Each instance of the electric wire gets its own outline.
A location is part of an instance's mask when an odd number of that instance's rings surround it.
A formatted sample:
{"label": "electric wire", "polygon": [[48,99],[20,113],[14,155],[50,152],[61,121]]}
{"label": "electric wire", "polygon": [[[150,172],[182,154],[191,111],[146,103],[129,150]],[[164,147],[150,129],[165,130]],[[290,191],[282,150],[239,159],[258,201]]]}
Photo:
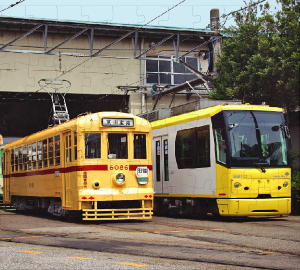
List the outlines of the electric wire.
{"label": "electric wire", "polygon": [[13,4],[12,4],[6,8],[0,11],[1,14],[2,12],[11,8],[25,1],[26,0],[21,0],[17,2]]}
{"label": "electric wire", "polygon": [[[132,34],[136,32],[149,24],[155,20],[162,16],[176,7],[186,1],[184,0],[182,0],[182,1],[170,8],[166,11],[156,17],[155,18],[151,20],[147,23],[140,27],[135,29],[134,31],[130,32],[130,34]],[[57,79],[68,73],[72,71],[76,68],[80,66],[88,61],[93,58],[95,57],[91,56],[84,61],[75,66],[67,71],[56,77],[55,79]],[[27,99],[35,93],[36,93],[43,89],[41,88],[39,89],[28,96]],[[126,36],[128,35],[127,33]],[[115,42],[111,43],[112,44]]]}
{"label": "electric wire", "polygon": [[238,12],[244,10],[248,8],[259,4],[266,1],[267,0],[262,0],[258,2],[256,2],[250,5],[235,11],[233,11],[225,15],[222,15],[223,19],[225,20],[221,26],[219,27],[222,28],[224,26],[229,16],[235,14],[233,13]]}

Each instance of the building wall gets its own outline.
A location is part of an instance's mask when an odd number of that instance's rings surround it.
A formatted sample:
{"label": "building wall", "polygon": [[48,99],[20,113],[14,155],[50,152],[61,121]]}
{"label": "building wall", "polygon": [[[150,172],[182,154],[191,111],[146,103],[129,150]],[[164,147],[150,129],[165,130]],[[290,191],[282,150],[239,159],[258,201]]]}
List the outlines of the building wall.
{"label": "building wall", "polygon": [[[0,92],[43,92],[37,83],[41,79],[58,77],[70,81],[72,85],[69,93],[80,94],[119,95],[123,93],[122,91],[117,89],[116,86],[121,85],[145,85],[145,60],[133,59],[133,46],[132,39],[128,38],[123,40],[104,51],[97,57],[89,59],[89,57],[79,57],[80,54],[89,55],[89,44],[87,35],[82,35],[71,41],[56,49],[55,53],[61,53],[61,61],[59,61],[59,55],[51,55],[32,53],[24,53],[0,52]],[[43,36],[41,32],[36,32],[18,41],[5,49],[16,50],[24,49],[37,51],[38,50],[43,51],[44,47]],[[48,50],[61,43],[73,35],[66,33],[48,33],[47,48]],[[172,40],[168,41],[148,53],[155,55],[175,55],[174,46]],[[129,103],[130,112],[137,114],[141,113],[141,107],[142,93],[129,93],[130,96]],[[98,50],[106,46],[119,37],[94,36],[94,53]],[[2,44],[8,43],[25,33],[20,31],[10,31],[2,30],[0,33]],[[141,52],[141,49],[147,50],[151,42],[158,42],[164,38],[157,35],[157,38],[139,39],[137,55]],[[198,45],[200,42],[189,41],[180,42],[180,54],[182,55]],[[202,64],[202,72],[206,71],[208,67],[208,60],[204,60],[198,50],[188,55],[200,58],[198,63]],[[175,106],[186,102],[186,95],[176,95],[172,105]],[[172,98],[172,94],[162,99],[158,104],[157,108],[168,106]],[[151,110],[155,101],[148,98],[146,110]],[[203,46],[200,50],[208,50],[208,46]],[[63,53],[74,53],[74,56],[68,56]],[[193,96],[191,100],[199,98]],[[87,58],[89,60],[82,64]],[[73,68],[72,72],[67,72]]]}

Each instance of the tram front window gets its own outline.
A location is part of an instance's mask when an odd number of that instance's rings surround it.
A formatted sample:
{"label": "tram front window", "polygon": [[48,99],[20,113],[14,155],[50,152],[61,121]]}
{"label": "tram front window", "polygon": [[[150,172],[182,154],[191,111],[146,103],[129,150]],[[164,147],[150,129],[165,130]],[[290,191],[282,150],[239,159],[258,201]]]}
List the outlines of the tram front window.
{"label": "tram front window", "polygon": [[109,134],[108,135],[108,158],[111,159],[127,159],[128,157],[128,145],[127,134],[115,134],[111,133]]}
{"label": "tram front window", "polygon": [[246,111],[226,111],[224,115],[227,120],[227,129],[229,133],[229,138],[231,166],[234,167],[274,167],[287,166],[287,147],[286,142],[287,132],[287,128],[284,123],[283,114],[278,112]]}
{"label": "tram front window", "polygon": [[86,133],[85,136],[85,158],[88,159],[94,159],[101,158],[101,134],[99,133]]}

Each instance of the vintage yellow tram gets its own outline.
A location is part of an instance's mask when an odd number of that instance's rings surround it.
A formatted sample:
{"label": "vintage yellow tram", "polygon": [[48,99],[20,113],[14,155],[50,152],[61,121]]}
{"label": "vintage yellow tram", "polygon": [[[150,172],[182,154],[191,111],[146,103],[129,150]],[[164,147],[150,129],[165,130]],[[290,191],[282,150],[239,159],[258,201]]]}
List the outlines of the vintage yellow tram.
{"label": "vintage yellow tram", "polygon": [[54,215],[63,216],[81,215],[83,220],[145,219],[151,219],[153,210],[153,194],[151,144],[151,127],[148,121],[130,114],[114,112],[100,112],[102,113],[87,114],[53,127],[20,139],[5,146],[4,151],[4,202],[13,204],[17,210],[38,209],[43,209]]}

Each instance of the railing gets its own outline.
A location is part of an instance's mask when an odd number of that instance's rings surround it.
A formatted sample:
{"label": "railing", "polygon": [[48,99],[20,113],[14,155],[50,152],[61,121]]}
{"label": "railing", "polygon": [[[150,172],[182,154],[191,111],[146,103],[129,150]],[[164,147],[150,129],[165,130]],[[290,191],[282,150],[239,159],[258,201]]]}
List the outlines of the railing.
{"label": "railing", "polygon": [[151,219],[153,214],[153,209],[151,208],[138,208],[116,209],[97,209],[97,205],[96,203],[94,209],[83,209],[82,212],[82,220],[119,220],[140,219]]}

